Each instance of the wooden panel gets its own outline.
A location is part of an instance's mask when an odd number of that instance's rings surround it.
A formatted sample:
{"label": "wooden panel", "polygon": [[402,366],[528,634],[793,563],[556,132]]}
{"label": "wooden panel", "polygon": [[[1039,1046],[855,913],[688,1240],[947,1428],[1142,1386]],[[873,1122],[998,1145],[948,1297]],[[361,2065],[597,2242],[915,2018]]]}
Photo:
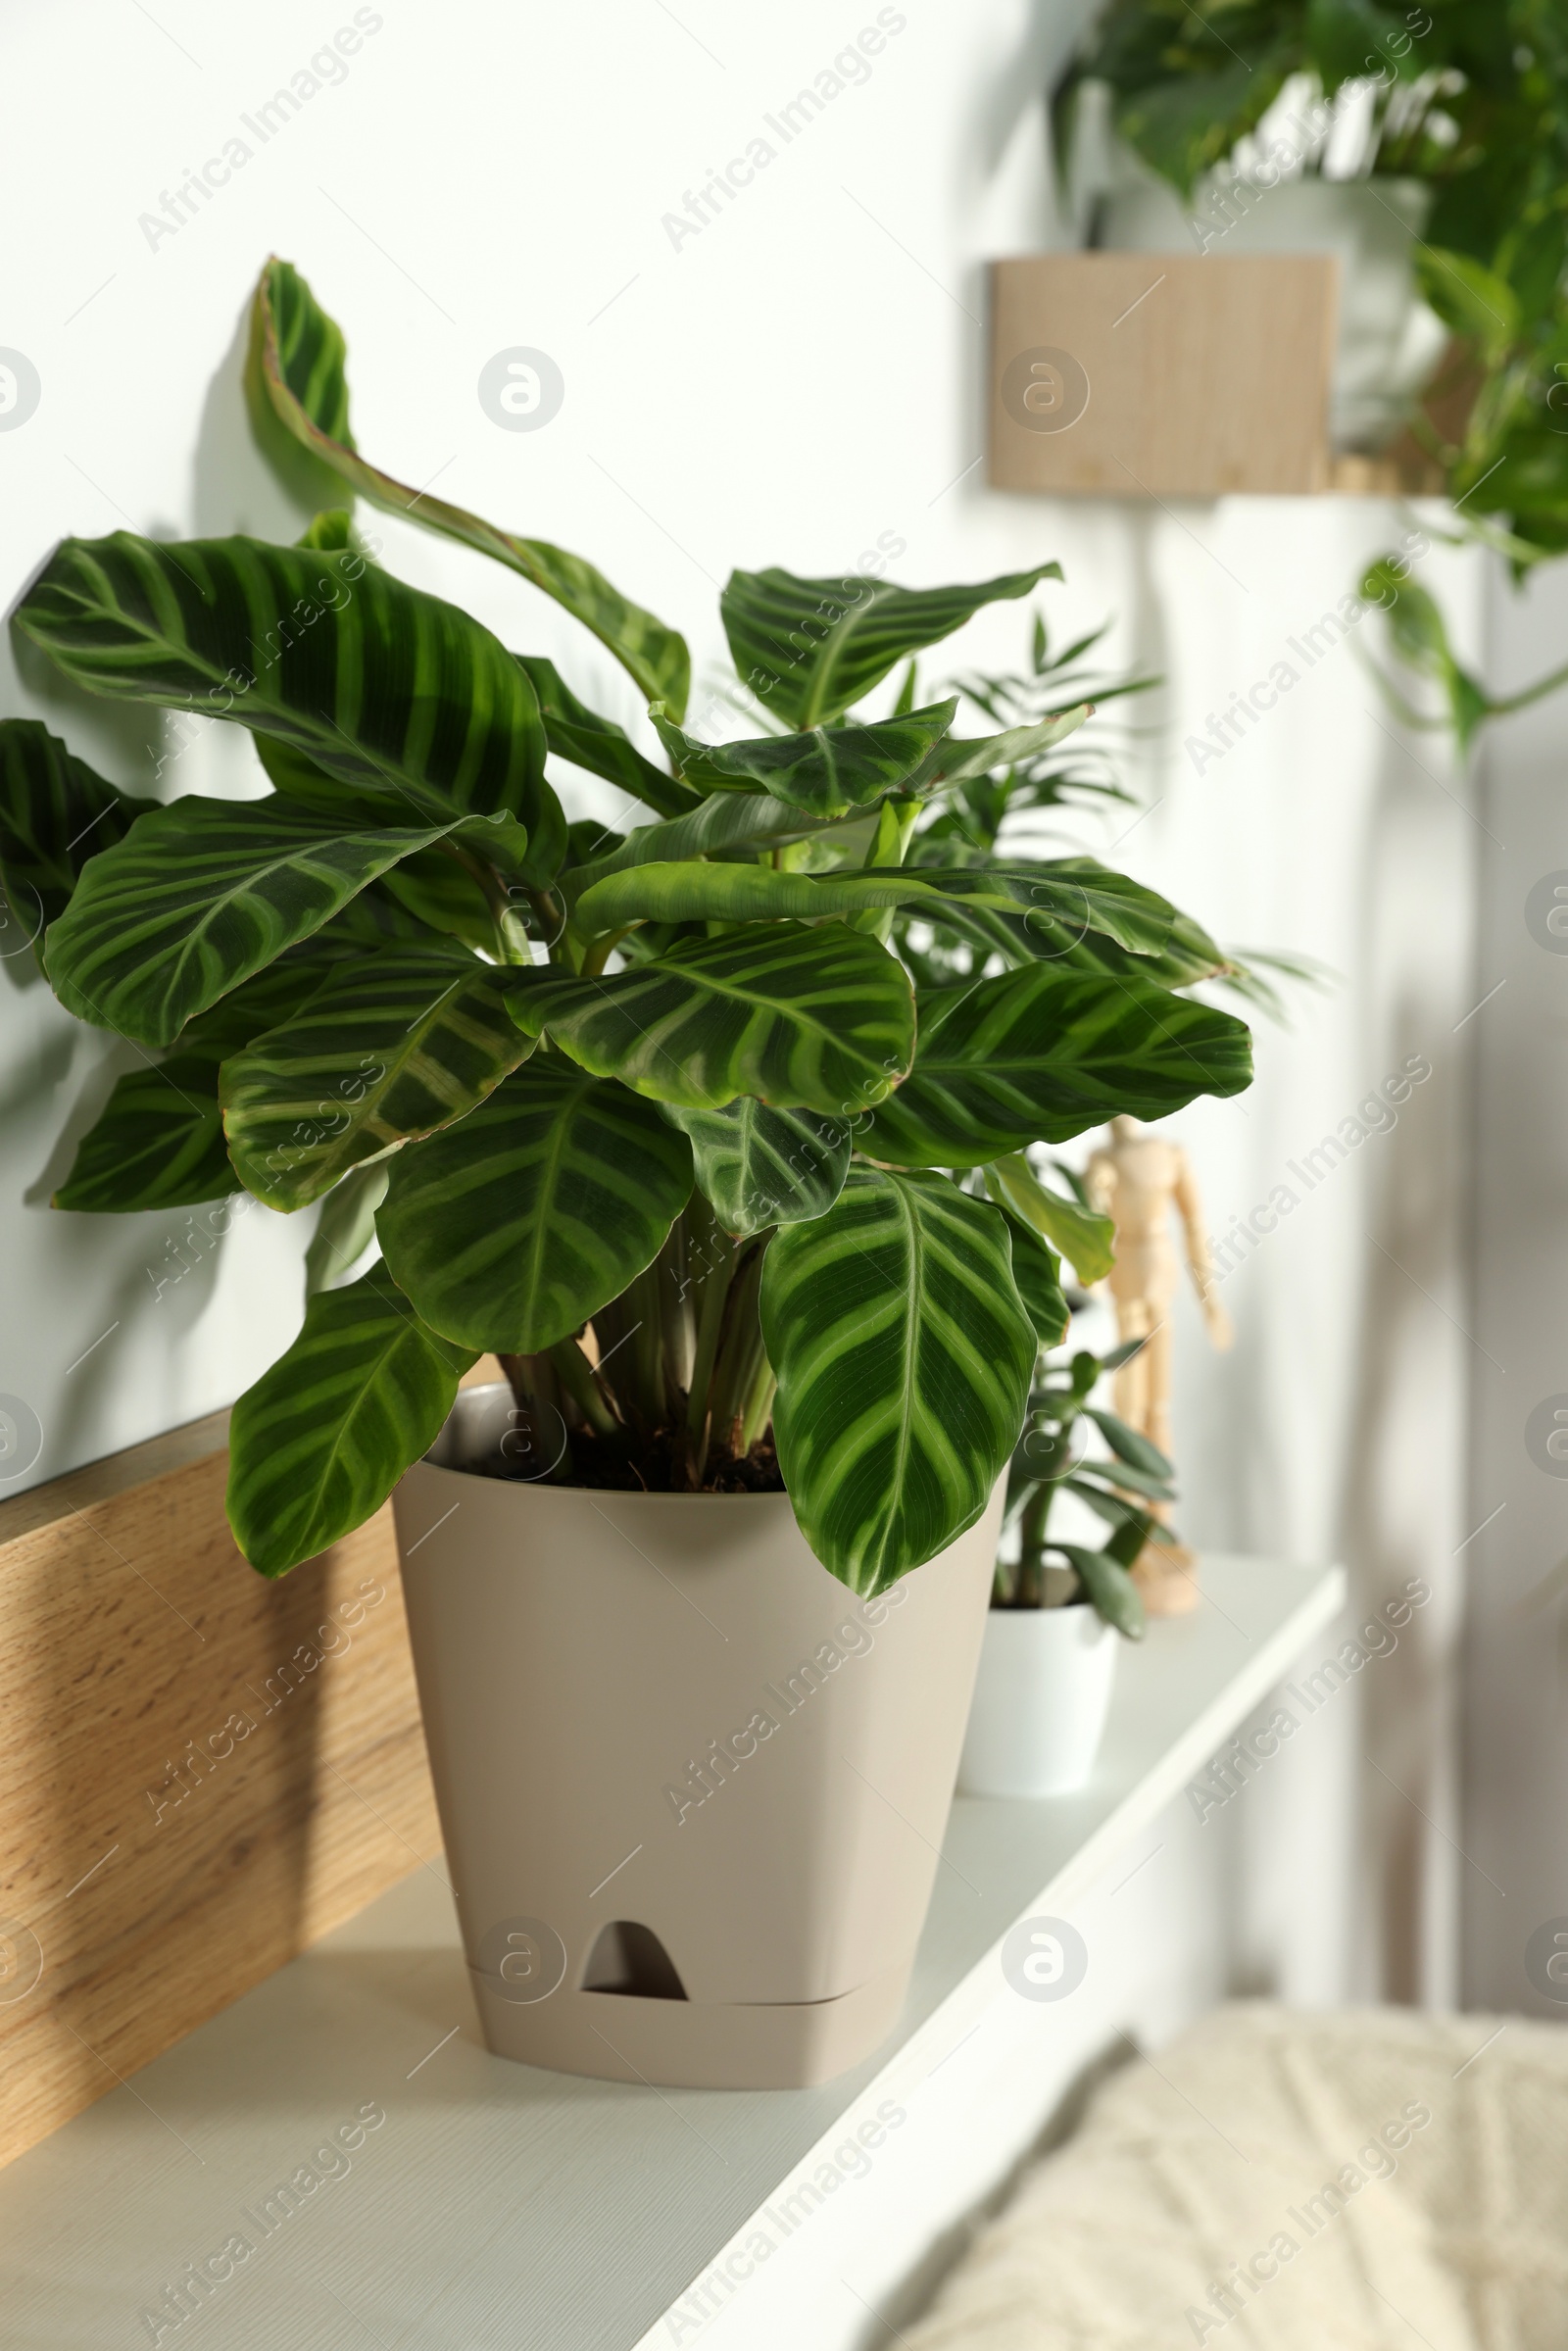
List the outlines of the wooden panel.
{"label": "wooden panel", "polygon": [[997,261],[992,268],[992,368],[989,479],[1000,488],[1132,498],[1317,492],[1329,487],[1328,398],[1336,332],[1338,261],[1330,255],[1192,256],[1094,251]]}
{"label": "wooden panel", "polygon": [[270,1585],[240,1559],[223,1517],[225,1414],[0,1504],[0,2163],[38,2140],[423,1861],[438,1861],[440,1841],[412,1670],[389,1508],[319,1559]]}

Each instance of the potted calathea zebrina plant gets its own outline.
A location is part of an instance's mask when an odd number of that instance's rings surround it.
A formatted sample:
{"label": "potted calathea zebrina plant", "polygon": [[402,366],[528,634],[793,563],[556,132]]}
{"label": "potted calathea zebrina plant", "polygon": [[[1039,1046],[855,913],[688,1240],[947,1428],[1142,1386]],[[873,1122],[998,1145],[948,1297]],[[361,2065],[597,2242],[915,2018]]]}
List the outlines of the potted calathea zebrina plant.
{"label": "potted calathea zebrina plant", "polygon": [[[251,372],[258,428],[323,507],[301,543],[66,541],[24,597],[17,624],[79,687],[248,727],[270,790],[253,799],[132,799],[30,720],[4,726],[3,860],[12,903],[36,911],[45,972],[64,1005],[138,1046],[58,1197],[61,1207],[132,1211],[245,1192],[286,1213],[321,1202],[318,1240],[352,1277],[317,1289],[297,1341],[233,1408],[228,1516],[246,1558],[278,1577],[395,1500],[421,1702],[468,1962],[488,2045],[502,2054],[595,2075],[675,2083],[789,2084],[827,2077],[878,2043],[897,2014],[929,1895],[986,1615],[1007,1465],[1023,1425],[1038,1344],[1063,1326],[1051,1191],[1017,1182],[988,1198],[991,1162],[1127,1111],[1147,1118],[1248,1082],[1246,1027],[1180,991],[1222,966],[1200,928],[1151,892],[1084,857],[1041,862],[972,850],[945,818],[960,792],[1080,724],[1081,708],[1014,735],[955,740],[953,702],[854,715],[897,666],[997,599],[1024,597],[1056,566],[949,589],[735,571],[720,613],[757,731],[717,744],[686,732],[687,646],[581,560],[407,489],[361,459],[349,431],[342,336],[290,266],[270,263],[257,292]],[[574,615],[636,681],[662,759],[583,704],[558,670],[368,559],[343,501],[353,493],[497,558]],[[626,797],[626,830],[568,819],[545,770],[552,758],[612,782]],[[898,943],[913,919],[972,950],[970,977],[918,992]],[[492,1351],[506,1383],[458,1385]]]}

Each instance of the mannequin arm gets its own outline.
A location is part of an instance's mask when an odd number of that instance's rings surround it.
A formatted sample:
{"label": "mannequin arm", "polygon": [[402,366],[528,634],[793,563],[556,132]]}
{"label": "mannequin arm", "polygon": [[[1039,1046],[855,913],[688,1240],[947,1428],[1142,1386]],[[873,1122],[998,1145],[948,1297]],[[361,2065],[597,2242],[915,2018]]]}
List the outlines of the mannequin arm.
{"label": "mannequin arm", "polygon": [[1183,1227],[1188,1264],[1212,1345],[1221,1349],[1229,1347],[1234,1334],[1230,1320],[1217,1296],[1214,1284],[1214,1272],[1203,1228],[1201,1203],[1185,1151],[1178,1151],[1173,1197]]}

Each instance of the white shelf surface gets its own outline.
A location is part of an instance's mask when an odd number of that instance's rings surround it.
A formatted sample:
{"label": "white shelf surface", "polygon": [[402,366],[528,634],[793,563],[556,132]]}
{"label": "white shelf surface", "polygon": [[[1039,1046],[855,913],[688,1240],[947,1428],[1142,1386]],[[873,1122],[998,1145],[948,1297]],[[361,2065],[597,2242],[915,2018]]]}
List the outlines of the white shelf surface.
{"label": "white shelf surface", "polygon": [[[0,2296],[7,2351],[106,2351],[154,2344],[273,2351],[626,2351],[680,2341],[751,2344],[769,2339],[767,2278],[787,2276],[757,2267],[744,2311],[725,2308],[733,2284],[689,2290],[760,2229],[785,2249],[771,2209],[883,2104],[902,2110],[1000,2006],[1022,2007],[1001,1973],[1000,1941],[1021,1917],[1063,1914],[1102,1878],[1275,1685],[1343,1601],[1344,1572],[1211,1555],[1203,1561],[1203,1604],[1123,1653],[1107,1735],[1092,1785],[1078,1795],[1038,1802],[956,1802],[909,1998],[896,2033],[874,2059],[834,2082],[798,2093],[663,2091],[561,2076],[491,2058],[480,2044],[447,1882],[439,1862],[425,1866],[0,2175]],[[351,2141],[366,2110],[384,2116],[357,2146],[316,2158],[345,2127]],[[296,2194],[264,2236],[263,2200],[292,2180]],[[236,2265],[222,2250],[237,2233],[255,2248]],[[961,2093],[962,2062],[944,2075],[944,2094]],[[207,2290],[189,2285],[190,2266],[209,2265]]]}

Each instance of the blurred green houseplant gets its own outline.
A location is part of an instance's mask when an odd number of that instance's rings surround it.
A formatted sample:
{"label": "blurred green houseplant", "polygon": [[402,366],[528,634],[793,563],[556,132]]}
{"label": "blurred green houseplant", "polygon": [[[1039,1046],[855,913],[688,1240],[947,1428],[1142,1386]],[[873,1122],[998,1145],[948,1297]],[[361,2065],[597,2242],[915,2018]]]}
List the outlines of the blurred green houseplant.
{"label": "blurred green houseplant", "polygon": [[[234,1408],[229,1511],[242,1549],[277,1575],[362,1522],[432,1442],[479,1352],[502,1354],[526,1427],[567,1432],[552,1474],[575,1482],[698,1490],[783,1482],[815,1555],[857,1591],[873,1592],[939,1551],[979,1516],[1024,1424],[1037,1351],[1066,1327],[1054,1244],[1081,1234],[1082,1214],[1015,1156],[1127,1111],[1148,1118],[1249,1082],[1246,1027],[1182,992],[1226,964],[1192,919],[1093,858],[1005,856],[947,821],[964,794],[1037,762],[1090,714],[1083,703],[972,741],[953,736],[954,699],[871,720],[852,714],[893,670],[995,600],[1024,598],[1054,564],[971,586],[910,591],[878,580],[735,571],[720,602],[734,665],[770,731],[716,746],[686,733],[687,647],[578,558],[406,489],[360,457],[350,433],[342,337],[290,265],[270,262],[258,289],[252,361],[260,429],[324,505],[302,543],[66,541],[23,601],[19,626],[81,688],[249,727],[270,793],[243,803],[186,796],[160,808],[118,791],[32,720],[0,727],[0,863],[13,904],[38,906],[45,972],[70,1010],[135,1042],[145,1064],[116,1086],[56,1204],[126,1212],[247,1192],[284,1212],[316,1202],[345,1265],[378,1241],[370,1272],[312,1298],[300,1338]],[[637,683],[665,757],[661,764],[579,700],[549,660],[510,653],[486,627],[368,561],[340,505],[344,486],[520,571],[589,628]],[[648,817],[630,833],[567,819],[544,768],[550,755],[615,783]],[[967,975],[919,985],[894,932],[917,916],[932,939],[968,948]]]}
{"label": "blurred green houseplant", "polygon": [[[1410,429],[1440,466],[1465,531],[1504,554],[1517,581],[1536,563],[1568,551],[1568,16],[1559,0],[1426,0],[1426,5],[1386,8],[1368,0],[1109,0],[1053,95],[1059,155],[1070,154],[1076,111],[1086,82],[1108,84],[1114,128],[1187,201],[1257,127],[1292,76],[1305,75],[1329,101],[1359,90],[1369,111],[1362,172],[1370,178],[1414,178],[1432,189],[1432,210],[1414,260],[1421,293],[1455,337],[1446,373],[1410,417]],[[1506,699],[1495,699],[1455,661],[1437,602],[1382,564],[1371,567],[1362,593],[1390,606],[1396,653],[1439,687],[1462,745],[1485,719],[1520,708],[1568,682],[1568,665]],[[1439,420],[1450,410],[1461,419],[1449,435]]]}

